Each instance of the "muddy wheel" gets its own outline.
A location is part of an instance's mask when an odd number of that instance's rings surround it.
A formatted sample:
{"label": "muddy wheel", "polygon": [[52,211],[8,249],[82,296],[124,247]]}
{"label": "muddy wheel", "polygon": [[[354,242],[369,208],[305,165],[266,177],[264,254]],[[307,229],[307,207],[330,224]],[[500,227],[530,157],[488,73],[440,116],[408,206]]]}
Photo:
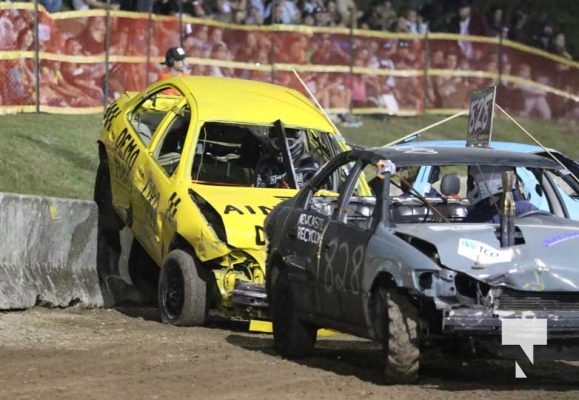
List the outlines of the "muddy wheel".
{"label": "muddy wheel", "polygon": [[310,356],[313,352],[317,335],[317,328],[311,326],[298,319],[293,294],[289,284],[287,273],[273,268],[272,274],[274,281],[269,283],[271,292],[271,301],[270,305],[271,309],[274,341],[275,350],[282,356],[288,358],[302,358]]}
{"label": "muddy wheel", "polygon": [[158,302],[160,309],[162,322],[178,326],[197,326],[202,325],[206,322],[207,314],[207,303],[206,296],[207,288],[206,281],[202,278],[201,270],[191,255],[182,250],[173,250],[167,256],[160,273],[158,291]]}
{"label": "muddy wheel", "polygon": [[382,289],[380,294],[384,305],[383,355],[385,380],[387,384],[408,384],[416,382],[418,378],[420,352],[418,330],[418,317],[416,308],[404,294],[398,292],[394,289]]}
{"label": "muddy wheel", "polygon": [[99,213],[98,218],[99,228],[104,231],[119,231],[124,226],[123,222],[114,210],[112,203],[111,183],[108,165],[106,159],[99,164],[96,176],[94,190],[94,200],[97,204]]}

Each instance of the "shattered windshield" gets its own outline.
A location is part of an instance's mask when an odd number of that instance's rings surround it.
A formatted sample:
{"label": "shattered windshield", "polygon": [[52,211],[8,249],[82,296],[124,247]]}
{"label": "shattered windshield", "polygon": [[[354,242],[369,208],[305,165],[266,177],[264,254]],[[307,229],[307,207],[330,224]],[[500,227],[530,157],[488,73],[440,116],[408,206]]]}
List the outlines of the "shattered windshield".
{"label": "shattered windshield", "polygon": [[214,122],[207,122],[201,127],[195,149],[192,171],[192,179],[195,183],[270,188],[300,188],[330,159],[342,151],[335,135],[310,129],[290,127],[263,126]]}

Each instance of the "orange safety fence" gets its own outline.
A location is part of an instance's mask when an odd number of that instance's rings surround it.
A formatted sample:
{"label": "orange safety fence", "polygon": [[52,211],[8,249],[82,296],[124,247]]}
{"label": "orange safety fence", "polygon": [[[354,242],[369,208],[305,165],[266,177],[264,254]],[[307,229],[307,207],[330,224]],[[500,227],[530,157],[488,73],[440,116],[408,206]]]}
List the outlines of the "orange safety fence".
{"label": "orange safety fence", "polygon": [[579,118],[579,64],[509,40],[442,33],[414,35],[340,28],[320,28],[292,25],[256,26],[230,24],[187,17],[180,18],[132,12],[95,10],[48,13],[33,3],[2,3],[0,7],[0,112],[18,112],[87,113],[102,112],[104,106],[125,91],[141,91],[160,77],[165,50],[173,46],[182,46],[186,51],[192,74],[234,77],[271,82],[294,88],[307,95],[307,91],[295,74],[294,69],[327,112],[376,113],[398,115],[415,115],[428,112],[445,114],[468,108],[470,90],[497,84],[497,103],[510,112],[542,118]]}

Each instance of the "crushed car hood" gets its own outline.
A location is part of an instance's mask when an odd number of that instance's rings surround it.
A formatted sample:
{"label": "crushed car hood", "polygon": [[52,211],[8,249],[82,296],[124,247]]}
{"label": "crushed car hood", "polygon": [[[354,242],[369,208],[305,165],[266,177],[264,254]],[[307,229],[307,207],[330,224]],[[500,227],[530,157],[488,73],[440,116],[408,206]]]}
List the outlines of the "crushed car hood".
{"label": "crushed car hood", "polygon": [[579,264],[577,260],[579,244],[579,224],[574,221],[550,216],[520,219],[516,223],[516,227],[525,243],[502,249],[496,234],[499,225],[487,224],[401,224],[393,228],[396,232],[426,241],[437,247],[441,263],[445,267],[465,274],[494,286],[504,286],[519,290],[532,291],[579,291]]}
{"label": "crushed car hood", "polygon": [[265,236],[263,228],[264,219],[278,203],[285,199],[292,197],[298,191],[290,189],[281,189],[226,186],[217,186],[198,184],[193,184],[190,189],[206,201],[220,216],[224,225],[227,238],[227,243],[231,246],[242,249],[253,249],[263,247],[265,243]]}

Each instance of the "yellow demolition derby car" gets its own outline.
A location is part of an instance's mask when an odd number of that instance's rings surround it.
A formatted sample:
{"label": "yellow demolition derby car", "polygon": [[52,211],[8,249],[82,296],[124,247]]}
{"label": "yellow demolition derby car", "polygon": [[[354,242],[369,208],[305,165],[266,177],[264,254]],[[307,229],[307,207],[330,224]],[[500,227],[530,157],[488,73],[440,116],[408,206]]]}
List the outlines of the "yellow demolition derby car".
{"label": "yellow demolition derby car", "polygon": [[153,286],[164,323],[184,326],[201,325],[214,315],[239,320],[269,319],[267,299],[264,286],[266,246],[263,224],[266,215],[282,200],[289,197],[325,163],[348,147],[343,138],[323,113],[300,92],[280,86],[247,80],[196,76],[170,78],[153,84],[142,93],[126,93],[108,107],[98,143],[100,163],[95,184],[95,200],[99,207],[99,226],[102,235],[117,235],[121,228],[128,225],[135,239],[131,255],[140,260],[131,264],[130,276],[134,283],[143,282]]}

